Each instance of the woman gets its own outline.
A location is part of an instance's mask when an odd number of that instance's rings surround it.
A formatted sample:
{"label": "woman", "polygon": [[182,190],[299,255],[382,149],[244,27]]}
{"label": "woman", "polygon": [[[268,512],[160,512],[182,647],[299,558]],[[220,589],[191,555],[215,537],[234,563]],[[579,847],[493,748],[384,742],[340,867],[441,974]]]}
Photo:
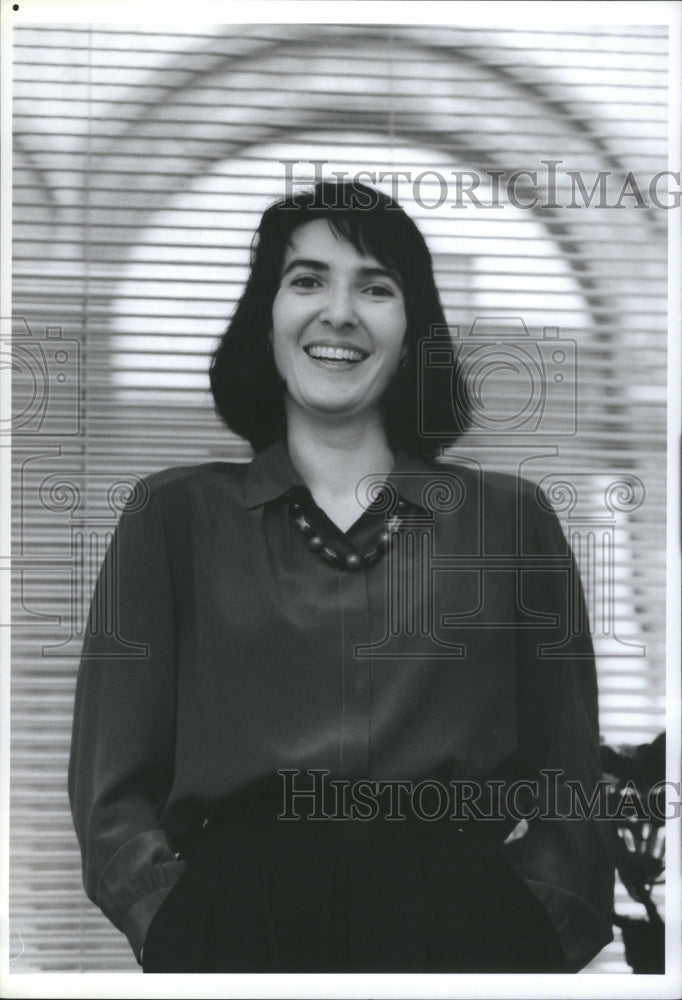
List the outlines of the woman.
{"label": "woman", "polygon": [[[231,429],[249,439],[257,455],[249,465],[217,463],[155,474],[122,519],[97,586],[77,691],[69,789],[88,894],[127,936],[145,971],[577,971],[611,939],[612,861],[598,822],[561,818],[571,780],[588,794],[600,776],[594,663],[576,571],[560,528],[544,497],[523,480],[433,460],[467,426],[466,395],[458,373],[421,365],[421,347],[444,323],[427,248],[416,226],[392,199],[359,184],[325,184],[271,206],[261,220],[246,289],[212,362],[211,384],[218,411]],[[109,600],[116,609],[115,628],[105,628],[100,609]]]}

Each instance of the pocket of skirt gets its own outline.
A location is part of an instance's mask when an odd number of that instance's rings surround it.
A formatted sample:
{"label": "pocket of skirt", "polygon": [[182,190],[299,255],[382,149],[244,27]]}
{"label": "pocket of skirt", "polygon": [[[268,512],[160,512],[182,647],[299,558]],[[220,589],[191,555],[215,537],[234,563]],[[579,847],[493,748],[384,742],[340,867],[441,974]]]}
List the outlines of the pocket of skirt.
{"label": "pocket of skirt", "polygon": [[142,964],[144,972],[152,964],[157,950],[157,946],[164,937],[164,932],[167,926],[172,923],[178,897],[182,897],[184,887],[190,873],[190,868],[188,864],[161,903],[148,926],[143,947]]}

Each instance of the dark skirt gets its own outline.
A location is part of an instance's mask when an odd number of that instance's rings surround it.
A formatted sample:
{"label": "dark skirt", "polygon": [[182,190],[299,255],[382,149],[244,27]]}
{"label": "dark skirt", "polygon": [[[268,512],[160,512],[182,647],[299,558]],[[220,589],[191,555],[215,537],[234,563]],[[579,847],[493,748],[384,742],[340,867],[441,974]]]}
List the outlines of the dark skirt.
{"label": "dark skirt", "polygon": [[251,972],[258,973],[427,972],[532,973],[565,971],[561,945],[542,905],[504,858],[500,844],[471,833],[461,834],[449,823],[310,820],[276,821],[274,811],[235,809],[205,827],[186,851],[187,869],[154,918],[144,946],[144,972]]}

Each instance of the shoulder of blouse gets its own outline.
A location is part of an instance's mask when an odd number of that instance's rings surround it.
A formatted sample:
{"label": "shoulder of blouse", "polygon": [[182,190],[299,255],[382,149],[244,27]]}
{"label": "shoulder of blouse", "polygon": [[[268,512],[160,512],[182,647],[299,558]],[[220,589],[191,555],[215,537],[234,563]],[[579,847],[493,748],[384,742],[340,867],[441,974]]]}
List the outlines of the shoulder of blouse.
{"label": "shoulder of blouse", "polygon": [[552,509],[543,490],[538,483],[521,475],[473,465],[465,465],[455,462],[445,461],[429,464],[428,469],[436,477],[440,471],[445,471],[458,477],[466,487],[475,488],[483,492],[489,502],[502,504],[516,500],[533,501],[551,513]]}
{"label": "shoulder of blouse", "polygon": [[180,488],[189,483],[198,483],[207,482],[219,477],[226,482],[232,481],[236,484],[241,482],[250,464],[248,460],[243,462],[236,462],[218,461],[193,465],[172,467],[141,477],[154,494]]}
{"label": "shoulder of blouse", "polygon": [[476,506],[487,523],[516,524],[525,546],[559,554],[566,554],[566,537],[558,517],[546,493],[538,483],[519,474],[451,462],[445,462],[431,465],[434,474],[443,469],[458,479],[465,496],[472,505]]}
{"label": "shoulder of blouse", "polygon": [[143,503],[134,497],[127,508],[128,513],[158,502],[164,507],[168,504],[172,506],[183,498],[190,498],[198,493],[204,494],[219,490],[237,498],[241,497],[246,471],[249,467],[250,462],[223,462],[217,461],[189,466],[180,466],[172,467],[140,477]]}
{"label": "shoulder of blouse", "polygon": [[122,510],[119,525],[119,537],[127,537],[126,531],[149,533],[153,524],[160,528],[181,527],[192,513],[218,505],[236,512],[243,507],[243,498],[245,474],[249,466],[249,462],[212,462],[188,466],[176,466],[139,477],[136,487],[128,497]]}

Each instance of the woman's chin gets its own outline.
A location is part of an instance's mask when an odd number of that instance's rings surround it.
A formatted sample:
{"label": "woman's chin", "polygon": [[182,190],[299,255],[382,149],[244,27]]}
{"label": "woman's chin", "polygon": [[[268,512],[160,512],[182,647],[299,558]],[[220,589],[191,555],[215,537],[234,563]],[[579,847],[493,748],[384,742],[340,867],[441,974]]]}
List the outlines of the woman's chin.
{"label": "woman's chin", "polygon": [[367,407],[363,401],[355,401],[327,399],[307,407],[307,414],[313,419],[325,421],[332,417],[338,420],[346,417],[350,420],[359,418],[370,419],[373,411],[371,407]]}

